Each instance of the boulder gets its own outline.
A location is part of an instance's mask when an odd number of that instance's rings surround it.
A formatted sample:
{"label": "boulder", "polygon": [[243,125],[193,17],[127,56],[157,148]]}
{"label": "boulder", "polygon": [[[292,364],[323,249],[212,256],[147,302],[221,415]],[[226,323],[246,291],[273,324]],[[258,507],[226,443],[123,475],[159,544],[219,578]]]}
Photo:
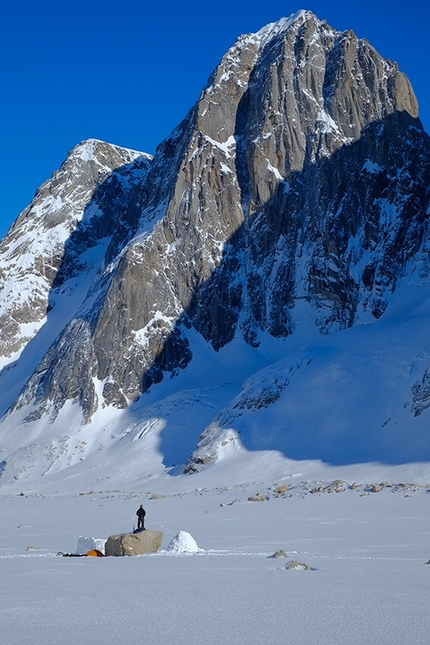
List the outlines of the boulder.
{"label": "boulder", "polygon": [[126,533],[110,536],[106,542],[105,547],[105,556],[134,556],[149,553],[156,553],[161,545],[163,534],[161,531],[144,530],[134,533]]}

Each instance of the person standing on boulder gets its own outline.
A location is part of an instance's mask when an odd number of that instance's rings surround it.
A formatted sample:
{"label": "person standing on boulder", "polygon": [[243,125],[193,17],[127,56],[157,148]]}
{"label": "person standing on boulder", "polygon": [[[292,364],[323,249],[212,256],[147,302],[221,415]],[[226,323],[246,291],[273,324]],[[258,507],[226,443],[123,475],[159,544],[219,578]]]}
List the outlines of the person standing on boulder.
{"label": "person standing on boulder", "polygon": [[136,512],[138,519],[137,529],[144,529],[144,519],[146,515],[146,511],[141,504],[139,508]]}

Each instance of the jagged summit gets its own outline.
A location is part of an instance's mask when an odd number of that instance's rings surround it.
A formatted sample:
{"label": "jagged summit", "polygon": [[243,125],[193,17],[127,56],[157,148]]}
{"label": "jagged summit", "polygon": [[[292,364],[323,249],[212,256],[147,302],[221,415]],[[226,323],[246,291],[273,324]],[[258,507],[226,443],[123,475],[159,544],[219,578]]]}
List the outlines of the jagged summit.
{"label": "jagged summit", "polygon": [[[76,164],[78,159],[88,162],[93,162],[105,169],[106,173],[110,174],[114,170],[122,166],[127,162],[130,163],[139,159],[141,160],[152,161],[153,155],[139,151],[126,148],[93,138],[82,141],[74,147],[67,157],[65,164]],[[101,168],[97,172],[102,173]]]}
{"label": "jagged summit", "polygon": [[288,17],[283,17],[276,21],[268,24],[261,28],[255,35],[262,38],[264,44],[270,39],[277,35],[282,34],[293,25],[300,26],[306,22],[312,20],[321,25],[321,22],[312,11],[302,9],[292,14]]}
{"label": "jagged summit", "polygon": [[[343,338],[353,327],[382,325],[415,289],[426,289],[429,275],[428,236],[430,145],[418,117],[418,105],[410,83],[395,63],[385,59],[351,31],[337,32],[308,11],[302,11],[237,40],[221,61],[190,112],[152,157],[93,140],[78,145],[52,179],[43,185],[0,246],[3,370],[0,381],[4,412],[9,409],[0,426],[5,462],[24,463],[28,442],[25,430],[17,444],[12,429],[18,424],[51,445],[66,417],[74,429],[54,452],[50,468],[62,469],[78,460],[72,433],[83,433],[87,438],[79,453],[83,459],[93,455],[95,444],[112,447],[120,436],[140,453],[139,437],[156,438],[165,430],[164,459],[172,455],[175,432],[183,434],[175,463],[186,461],[189,472],[219,458],[225,446],[277,449],[300,458],[331,458],[323,448],[328,432],[317,400],[307,416],[301,406],[285,425],[285,409],[297,405],[289,398],[296,382],[309,391],[319,350],[328,352],[327,374],[334,369],[333,392],[347,367],[337,371],[330,362],[337,354],[324,338]],[[366,434],[367,451],[355,443],[348,460],[430,456],[428,440],[421,437],[428,385],[426,348],[415,361],[423,335],[417,330],[417,344],[403,355],[400,379],[394,404],[388,391],[370,417],[375,420],[374,441]],[[344,394],[330,425],[343,446],[360,425],[368,392],[355,386],[356,402]],[[403,427],[393,448],[385,431],[387,416]],[[385,336],[356,336],[382,356]],[[292,448],[305,418],[303,451]],[[370,357],[365,361],[370,373],[380,375]],[[12,293],[18,283],[22,286],[15,302]],[[176,416],[190,419],[184,428]],[[116,429],[106,438],[106,424]]]}

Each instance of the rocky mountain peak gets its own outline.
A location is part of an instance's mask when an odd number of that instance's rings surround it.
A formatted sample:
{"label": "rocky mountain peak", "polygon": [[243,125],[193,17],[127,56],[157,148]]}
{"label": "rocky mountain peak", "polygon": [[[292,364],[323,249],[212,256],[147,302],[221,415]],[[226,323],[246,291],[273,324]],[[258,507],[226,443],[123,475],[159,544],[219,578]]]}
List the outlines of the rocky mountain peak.
{"label": "rocky mountain peak", "polygon": [[[54,305],[58,286],[69,279],[68,294],[80,292],[72,282],[73,276],[87,275],[87,289],[102,258],[88,258],[89,249],[118,234],[118,221],[130,208],[130,192],[147,171],[151,161],[151,156],[93,139],[79,143],[70,153],[58,171],[38,189],[30,205],[23,211],[0,244],[0,323],[2,331],[0,342],[0,365],[6,365],[17,358],[30,341],[38,334],[47,321],[47,315]],[[75,303],[75,308],[83,297],[82,293]],[[62,330],[58,327],[51,340]],[[75,312],[71,308],[70,318]]]}
{"label": "rocky mountain peak", "polygon": [[[262,356],[267,338],[294,342],[294,337],[317,337],[381,319],[401,286],[409,281],[426,282],[429,273],[427,224],[430,147],[418,117],[418,105],[409,81],[393,62],[382,58],[367,41],[358,39],[352,31],[338,32],[305,10],[238,39],[220,62],[191,112],[158,148],[154,158],[93,140],[78,145],[52,179],[41,187],[29,208],[22,214],[0,248],[3,265],[18,281],[39,279],[37,300],[33,291],[18,306],[3,296],[5,335],[2,354],[18,353],[43,326],[54,331],[22,381],[27,384],[10,409],[28,424],[45,417],[54,423],[67,401],[79,404],[83,423],[89,424],[100,409],[128,409],[168,375],[175,377],[192,363],[197,337],[217,353],[237,338]],[[23,273],[14,262],[13,249],[20,249],[31,240]],[[210,438],[230,417],[221,414],[210,428]],[[277,400],[290,378],[272,392],[267,400]],[[55,315],[72,302],[65,317]],[[32,323],[30,337],[21,331]]]}

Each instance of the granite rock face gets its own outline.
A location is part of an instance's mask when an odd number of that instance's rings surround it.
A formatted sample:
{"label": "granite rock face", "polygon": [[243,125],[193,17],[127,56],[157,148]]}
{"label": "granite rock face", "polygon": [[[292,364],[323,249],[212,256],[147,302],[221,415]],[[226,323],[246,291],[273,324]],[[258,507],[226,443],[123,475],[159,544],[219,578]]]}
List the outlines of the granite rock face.
{"label": "granite rock face", "polygon": [[[167,374],[173,376],[193,360],[189,329],[198,332],[217,352],[239,334],[249,345],[258,349],[260,331],[279,338],[294,334],[305,309],[307,325],[323,335],[380,318],[402,279],[412,274],[418,283],[429,276],[427,214],[429,210],[430,144],[418,118],[418,105],[409,81],[393,62],[382,58],[367,41],[358,39],[352,31],[337,32],[309,12],[303,11],[241,38],[223,58],[194,107],[166,141],[159,146],[154,159],[96,141],[79,145],[51,181],[40,188],[33,203],[19,218],[0,246],[3,324],[2,353],[6,357],[22,350],[47,320],[50,341],[39,345],[39,357],[23,376],[23,391],[9,402],[11,411],[33,405],[26,422],[48,413],[54,420],[67,401],[79,401],[84,423],[89,423],[97,410],[110,404],[124,410]],[[8,291],[7,273],[26,284],[37,278],[37,287],[14,303]],[[288,382],[288,376],[266,393],[267,406],[279,397]],[[27,238],[55,241],[23,251]],[[16,258],[24,254],[27,262],[22,273]],[[59,323],[54,309],[68,311]]]}

